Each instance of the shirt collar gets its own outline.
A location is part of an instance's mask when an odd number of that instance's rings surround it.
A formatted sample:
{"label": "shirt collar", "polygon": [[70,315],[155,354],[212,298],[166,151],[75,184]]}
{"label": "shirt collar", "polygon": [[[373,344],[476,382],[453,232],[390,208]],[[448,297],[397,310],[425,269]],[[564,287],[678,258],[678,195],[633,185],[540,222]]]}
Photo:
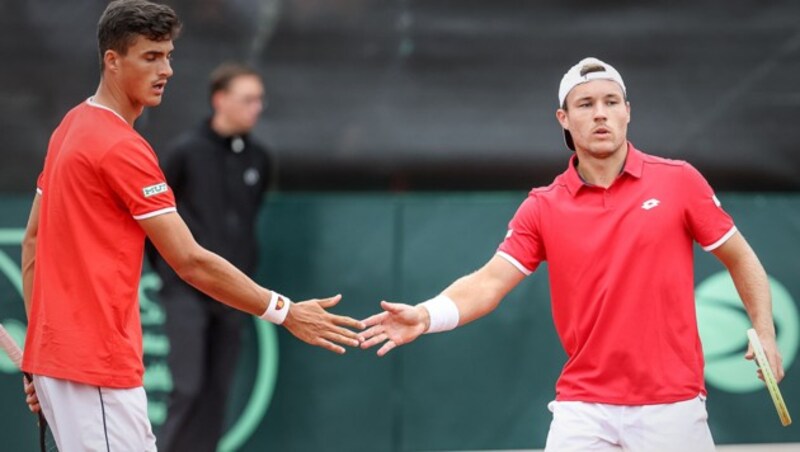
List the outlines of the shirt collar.
{"label": "shirt collar", "polygon": [[[243,149],[249,145],[249,134],[228,136],[224,136],[217,133],[211,126],[211,118],[207,118],[201,125],[201,127],[209,138],[216,143],[222,148],[229,150],[235,153],[240,153]],[[234,141],[239,140],[240,143],[235,145]],[[240,146],[238,152],[233,148]]]}
{"label": "shirt collar", "polygon": [[[629,141],[625,163],[620,174],[627,174],[638,179],[642,176],[643,160],[642,153],[632,145]],[[577,170],[577,153],[570,158],[568,169],[565,173],[566,185],[571,195],[575,196],[582,187],[589,186],[581,177]]]}

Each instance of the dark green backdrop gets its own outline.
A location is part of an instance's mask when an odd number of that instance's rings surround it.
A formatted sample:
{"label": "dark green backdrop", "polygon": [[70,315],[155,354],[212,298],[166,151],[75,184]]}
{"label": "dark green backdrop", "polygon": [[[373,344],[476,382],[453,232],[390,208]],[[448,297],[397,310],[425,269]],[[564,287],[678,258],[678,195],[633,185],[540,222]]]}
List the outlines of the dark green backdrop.
{"label": "dark green backdrop", "polygon": [[[228,417],[239,433],[228,435],[226,444],[245,450],[303,451],[392,451],[542,448],[550,419],[547,407],[564,357],[551,323],[545,265],[508,296],[497,311],[480,321],[447,334],[427,336],[380,359],[371,351],[350,350],[344,357],[304,345],[280,329],[249,326],[243,335],[246,344]],[[381,299],[416,303],[436,294],[452,280],[477,268],[491,257],[524,193],[497,194],[375,195],[323,194],[276,195],[267,201],[262,222],[262,265],[256,279],[298,300],[343,293],[344,299],[335,311],[361,318],[375,312]],[[707,279],[724,270],[714,258],[697,249],[697,284],[702,286],[701,330],[708,354],[710,379],[708,407],[712,431],[718,443],[800,442],[797,427],[782,428],[766,391],[755,381],[753,364],[740,363],[746,319],[738,304],[723,301],[731,298],[724,276]],[[776,283],[783,288],[776,300],[779,334],[788,376],[781,386],[791,411],[799,417],[800,378],[792,367],[798,344],[797,298],[800,294],[796,256],[800,250],[800,195],[719,195]],[[0,320],[19,329],[24,315],[15,281],[3,262],[19,263],[19,229],[24,226],[30,199],[20,197],[0,197],[0,270]],[[35,451],[34,419],[26,413],[18,377],[0,357],[0,434],[4,450]],[[160,331],[161,309],[148,303],[157,299],[151,278],[145,291],[147,384],[155,428],[162,422],[165,395],[172,383],[163,362],[169,347]],[[277,366],[268,365],[268,358],[277,359]]]}

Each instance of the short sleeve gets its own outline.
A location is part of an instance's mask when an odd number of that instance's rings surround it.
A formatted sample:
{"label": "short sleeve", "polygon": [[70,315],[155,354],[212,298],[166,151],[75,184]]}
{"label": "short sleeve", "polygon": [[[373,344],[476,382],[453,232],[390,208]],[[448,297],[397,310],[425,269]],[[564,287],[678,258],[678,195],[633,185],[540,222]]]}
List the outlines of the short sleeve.
{"label": "short sleeve", "polygon": [[47,180],[47,176],[49,173],[49,165],[50,157],[53,151],[53,141],[57,131],[54,131],[50,138],[42,169],[37,178],[36,187],[36,193],[42,196],[46,188]]}
{"label": "short sleeve", "polygon": [[737,231],[731,216],[722,208],[721,203],[704,177],[693,167],[687,163],[684,167],[682,188],[685,192],[685,220],[690,234],[702,247],[706,251],[711,251],[719,247]]}
{"label": "short sleeve", "polygon": [[174,196],[159,165],[154,151],[144,142],[135,139],[131,139],[115,144],[103,157],[100,163],[100,173],[105,181],[121,200],[135,220],[142,220],[162,214],[176,211]]}
{"label": "short sleeve", "polygon": [[529,275],[535,271],[539,263],[546,259],[538,225],[539,210],[535,196],[529,196],[520,206],[510,222],[506,237],[497,250],[497,255],[507,260],[525,275]]}

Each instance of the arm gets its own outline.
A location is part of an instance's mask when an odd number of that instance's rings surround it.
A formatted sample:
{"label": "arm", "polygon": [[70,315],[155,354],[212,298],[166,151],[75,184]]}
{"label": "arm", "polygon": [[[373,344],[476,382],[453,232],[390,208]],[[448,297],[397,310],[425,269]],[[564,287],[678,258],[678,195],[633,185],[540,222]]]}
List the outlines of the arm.
{"label": "arm", "polygon": [[41,196],[37,193],[34,198],[29,217],[24,237],[22,242],[21,263],[23,290],[23,295],[26,317],[30,317],[30,309],[32,294],[35,259],[39,220],[39,216]]}
{"label": "arm", "polygon": [[[480,269],[455,281],[442,294],[451,299],[458,310],[458,326],[464,325],[486,315],[494,310],[507,293],[522,281],[525,275],[502,257],[496,255]],[[411,342],[429,329],[431,322],[429,310],[421,305],[413,306],[382,301],[381,305],[384,311],[365,320],[365,326],[370,327],[358,336],[364,349],[380,343],[385,343],[378,351],[378,356],[383,356],[397,346]]]}
{"label": "arm", "polygon": [[[227,261],[197,244],[186,225],[177,213],[168,213],[140,221],[141,226],[164,259],[183,280],[211,297],[239,310],[258,316],[263,314],[272,295],[271,291],[260,286]],[[338,316],[328,313],[325,309],[336,305],[342,297],[338,296],[332,298],[294,303],[289,303],[289,311],[283,325],[294,335],[305,342],[339,353],[344,353],[344,348],[336,344],[358,346],[357,335],[346,328],[363,328],[362,323],[348,317]]]}
{"label": "arm", "polygon": [[[23,295],[26,317],[30,318],[30,310],[32,295],[36,248],[38,232],[41,195],[36,193],[32,205],[24,237],[22,242],[21,263],[23,290]],[[35,413],[40,412],[40,407],[37,395],[33,383],[26,378],[28,377],[23,377],[23,385],[26,396],[26,402],[30,410]]]}
{"label": "arm", "polygon": [[[723,244],[712,252],[728,270],[754,328],[762,343],[776,379],[780,381],[784,375],[781,356],[777,346],[775,328],[773,323],[772,306],[769,283],[766,273],[755,253],[741,234],[737,232]],[[754,355],[751,347],[745,357],[752,360]]]}

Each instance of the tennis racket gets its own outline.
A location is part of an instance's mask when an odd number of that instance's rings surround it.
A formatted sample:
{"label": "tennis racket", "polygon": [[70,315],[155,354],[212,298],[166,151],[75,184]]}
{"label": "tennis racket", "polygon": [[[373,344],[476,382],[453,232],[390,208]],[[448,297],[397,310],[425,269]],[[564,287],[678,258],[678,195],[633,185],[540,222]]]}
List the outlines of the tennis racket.
{"label": "tennis racket", "polygon": [[762,345],[754,329],[747,329],[747,335],[753,348],[757,364],[761,370],[765,383],[778,413],[782,425],[785,427],[792,423],[791,417],[784,401],[776,380],[769,363]]}
{"label": "tennis racket", "polygon": [[[21,370],[22,350],[4,327],[0,324],[0,346],[16,366]],[[38,413],[39,439],[40,450],[43,452],[53,452],[58,450],[53,437],[47,426],[46,420],[41,410]],[[33,381],[32,376],[24,371],[23,374],[29,382]]]}

